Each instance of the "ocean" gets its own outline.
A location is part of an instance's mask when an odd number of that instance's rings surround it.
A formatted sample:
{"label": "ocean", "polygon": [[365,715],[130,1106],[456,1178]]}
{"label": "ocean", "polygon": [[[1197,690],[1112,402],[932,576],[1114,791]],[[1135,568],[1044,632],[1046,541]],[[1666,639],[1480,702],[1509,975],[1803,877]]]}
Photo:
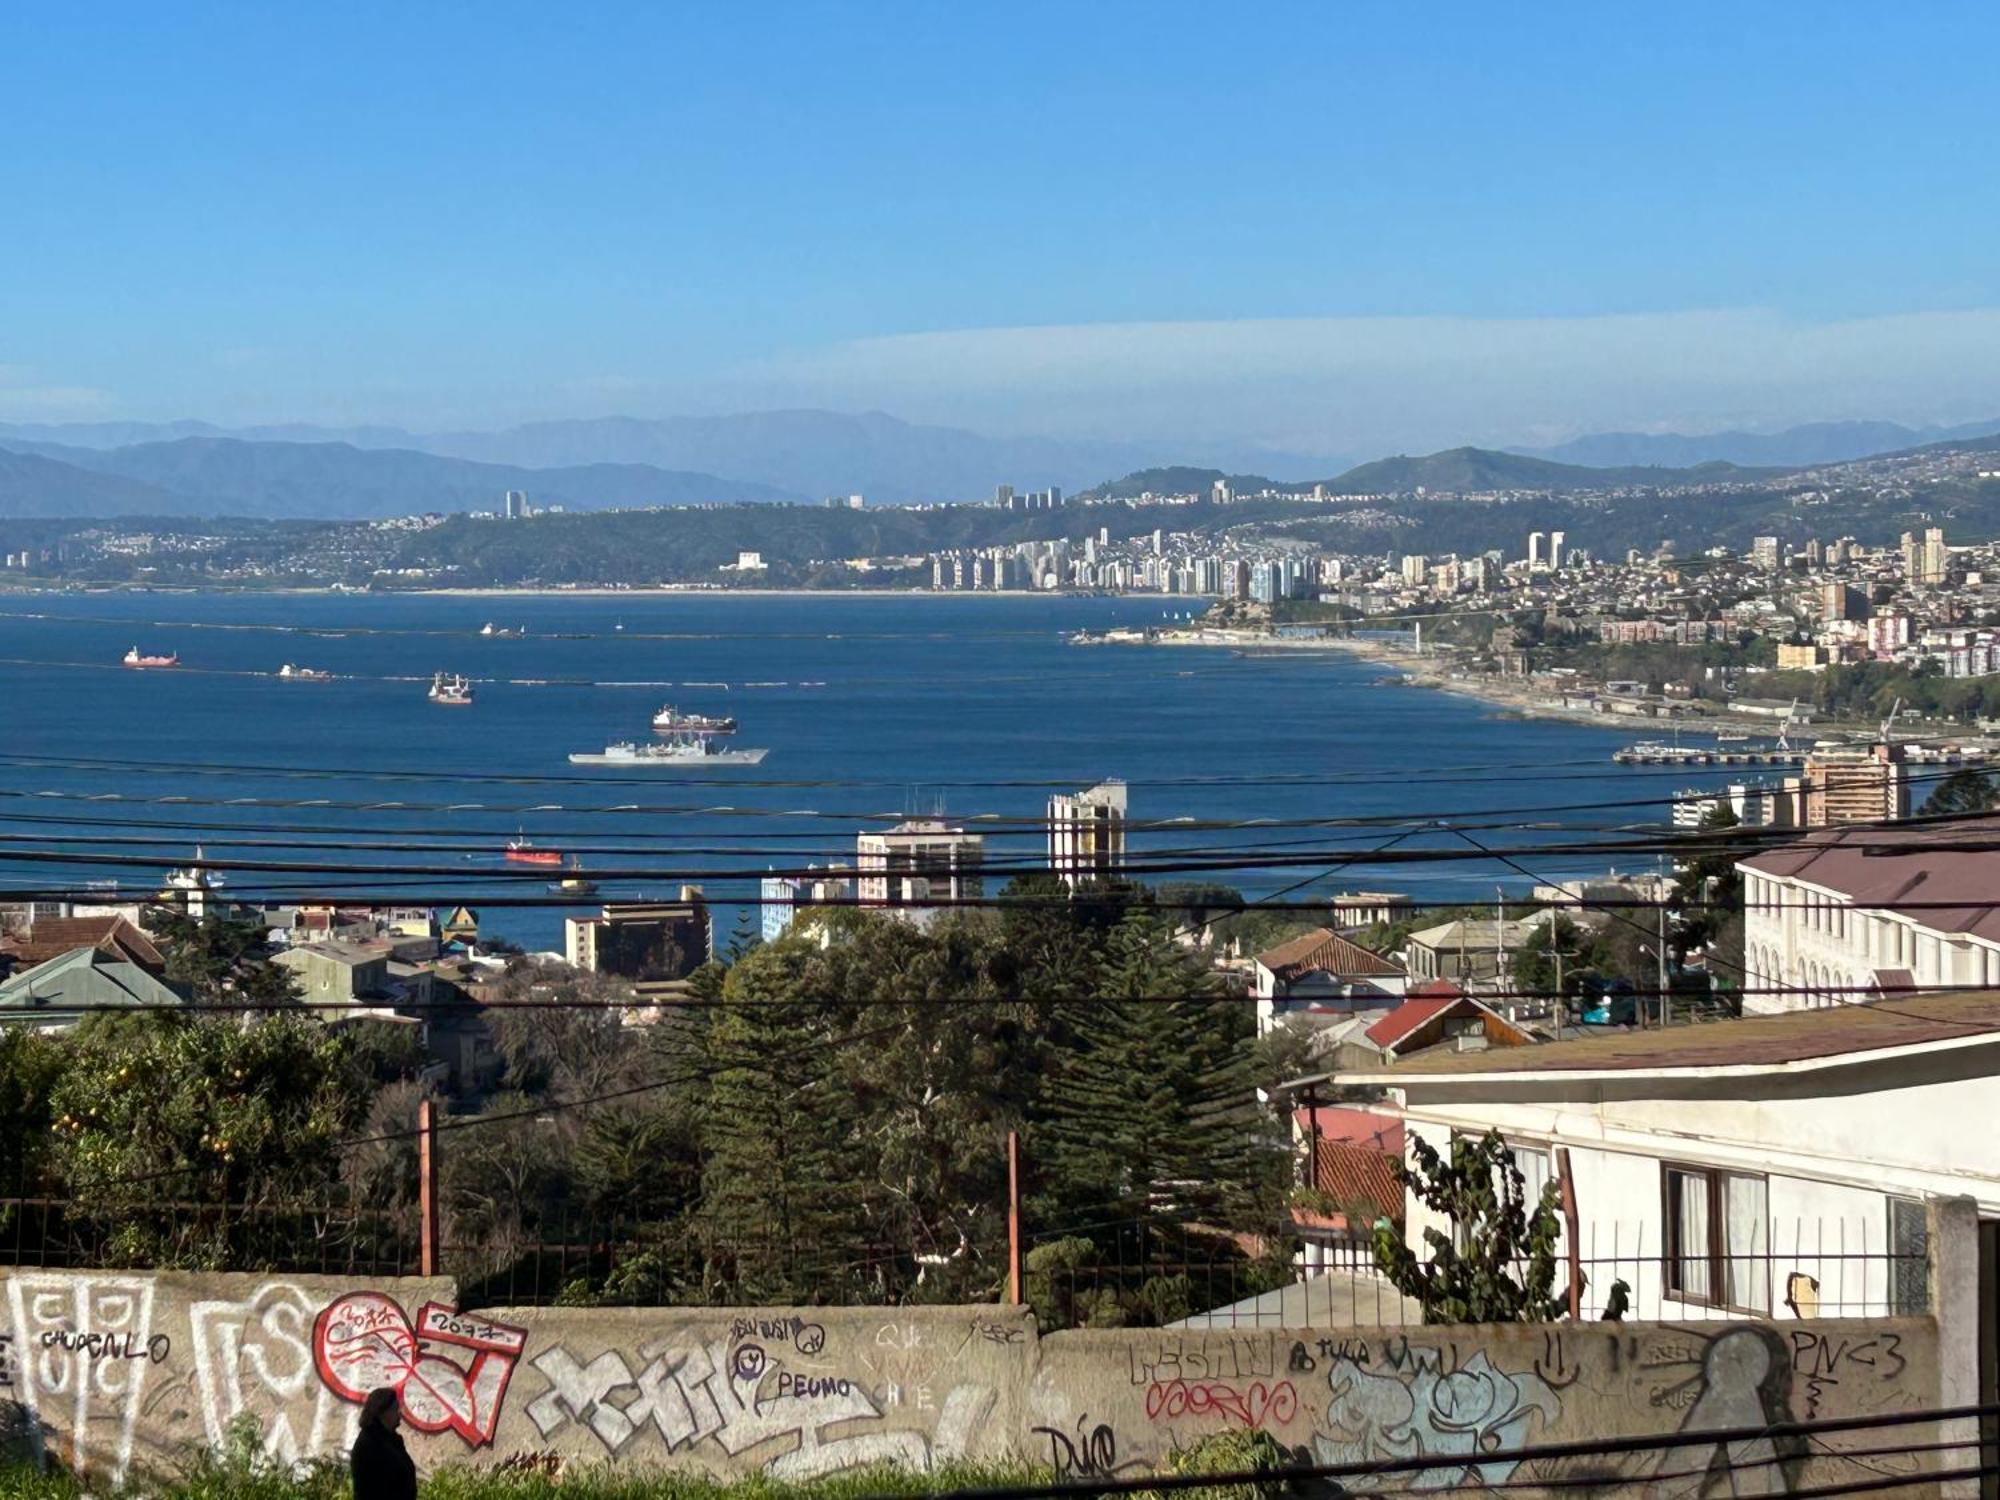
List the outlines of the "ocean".
{"label": "ocean", "polygon": [[[633,877],[605,884],[604,896],[666,895],[690,879],[718,902],[717,939],[724,942],[764,869],[848,858],[856,833],[905,813],[940,814],[988,834],[991,865],[1033,865],[1049,791],[1123,777],[1135,823],[1194,822],[1133,833],[1135,860],[1238,859],[1249,863],[1200,875],[1260,896],[1304,880],[1299,897],[1357,888],[1404,891],[1429,901],[1486,901],[1544,879],[1604,870],[1617,860],[1547,848],[1601,829],[1666,820],[1666,798],[1701,777],[1612,766],[1610,751],[1643,732],[1504,716],[1474,700],[1385,681],[1384,667],[1340,654],[1071,645],[1069,632],[1164,622],[1186,602],[1155,598],[782,595],[511,596],[121,593],[0,595],[0,886],[144,892],[199,844],[210,859],[351,864],[343,873],[231,869],[226,888],[241,895],[395,897],[481,906],[485,928],[531,948],[560,947],[562,907],[501,905],[509,896],[548,901],[547,879],[505,876],[501,846],[517,835]],[[769,748],[761,766],[626,772],[569,766],[567,754],[650,737],[649,719],[664,704],[740,720],[736,744]],[[1518,859],[1386,867],[1363,857],[1378,847],[1473,850],[1473,842],[1539,851]],[[465,710],[431,706],[424,691],[437,670],[472,677],[477,701]],[[1301,819],[1451,819],[1462,831],[1409,825],[1309,827]],[[129,671],[118,664],[127,649],[180,655],[177,671]],[[285,682],[273,675],[287,662],[335,673],[330,682]]]}

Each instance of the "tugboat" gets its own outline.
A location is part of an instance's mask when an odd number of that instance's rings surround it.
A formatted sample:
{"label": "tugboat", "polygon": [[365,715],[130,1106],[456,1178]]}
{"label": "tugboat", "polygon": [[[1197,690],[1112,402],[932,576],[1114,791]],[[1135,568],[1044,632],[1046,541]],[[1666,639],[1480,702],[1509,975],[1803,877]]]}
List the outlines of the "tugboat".
{"label": "tugboat", "polygon": [[470,706],[473,702],[473,691],[470,681],[461,675],[440,672],[435,675],[428,693],[429,701],[440,706]]}
{"label": "tugboat", "polygon": [[556,850],[537,848],[522,834],[507,843],[503,852],[505,863],[539,867],[559,867],[564,857]]}
{"label": "tugboat", "polygon": [[571,855],[568,873],[560,880],[550,884],[548,888],[551,893],[561,895],[588,896],[595,895],[598,891],[597,883],[587,878],[578,859]]}
{"label": "tugboat", "polygon": [[679,713],[672,705],[666,705],[653,718],[652,725],[655,731],[664,734],[734,734],[738,726],[734,717]]}
{"label": "tugboat", "polygon": [[134,669],[166,669],[178,667],[180,663],[177,653],[171,653],[164,655],[152,655],[142,654],[136,646],[129,649],[122,659],[123,666]]}
{"label": "tugboat", "polygon": [[276,675],[282,680],[293,681],[322,682],[330,681],[333,675],[329,671],[286,663],[281,667]]}

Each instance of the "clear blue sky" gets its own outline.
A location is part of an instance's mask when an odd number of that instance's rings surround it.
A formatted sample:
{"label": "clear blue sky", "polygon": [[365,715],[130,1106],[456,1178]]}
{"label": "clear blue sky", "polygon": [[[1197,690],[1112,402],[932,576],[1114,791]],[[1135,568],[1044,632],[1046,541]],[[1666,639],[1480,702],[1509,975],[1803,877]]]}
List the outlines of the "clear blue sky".
{"label": "clear blue sky", "polygon": [[[1987,5],[930,4],[48,5],[16,9],[0,36],[11,143],[0,171],[0,417],[173,416],[482,422],[619,410],[651,414],[781,399],[898,409],[978,426],[1143,426],[1206,378],[1241,396],[1264,368],[1335,403],[1424,351],[1401,399],[1476,417],[1480,403],[1436,362],[1468,320],[1507,320],[1504,351],[1468,342],[1458,362],[1518,362],[1610,315],[1748,312],[1787,331],[1896,315],[2000,309],[1998,7]],[[1694,331],[1661,354],[1644,319],[1629,334],[1643,378],[1632,408],[1576,410],[1576,422],[1994,413],[2000,370],[1963,370],[1950,334],[1889,385],[1812,383],[1764,390],[1749,346],[1711,394],[1688,360],[1713,333]],[[1546,406],[1504,420],[1559,426],[1599,381],[1564,353]],[[1322,367],[1355,319],[1429,319],[1384,332],[1362,369]],[[1141,352],[1078,326],[1193,324]],[[1057,330],[996,360],[990,330]],[[1299,405],[1266,437],[1295,440],[1311,409]],[[868,340],[973,332],[907,348]],[[1238,351],[1245,320],[1278,320]],[[1037,403],[1048,386],[1089,398]]]}

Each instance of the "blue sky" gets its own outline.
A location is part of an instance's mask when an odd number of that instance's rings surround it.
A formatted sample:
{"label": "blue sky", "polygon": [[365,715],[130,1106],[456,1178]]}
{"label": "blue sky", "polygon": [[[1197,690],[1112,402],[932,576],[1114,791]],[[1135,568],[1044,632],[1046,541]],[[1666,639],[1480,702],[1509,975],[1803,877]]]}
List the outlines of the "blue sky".
{"label": "blue sky", "polygon": [[817,404],[988,428],[1242,441],[1339,451],[1465,439],[1506,442],[1612,425],[1693,428],[1849,416],[1958,421],[2000,414],[2000,195],[1993,180],[2000,8],[1974,5],[731,5],[18,6],[0,29],[0,71],[14,142],[0,166],[0,420],[183,416],[486,425],[535,417]]}

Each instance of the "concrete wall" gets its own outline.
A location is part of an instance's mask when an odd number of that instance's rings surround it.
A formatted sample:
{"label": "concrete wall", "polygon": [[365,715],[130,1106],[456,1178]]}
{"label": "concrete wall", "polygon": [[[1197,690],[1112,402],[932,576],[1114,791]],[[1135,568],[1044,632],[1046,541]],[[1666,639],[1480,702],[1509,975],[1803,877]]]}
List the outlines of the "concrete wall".
{"label": "concrete wall", "polygon": [[[1429,1489],[1583,1475],[1657,1478],[1706,1465],[1715,1452],[1699,1443],[1583,1461],[1481,1461],[1481,1455],[1525,1445],[1919,1409],[1938,1404],[1937,1334],[1929,1318],[1851,1323],[1524,1326],[1363,1332],[1134,1330],[1038,1336],[1022,1310],[987,1307],[900,1309],[453,1309],[450,1287],[432,1281],[0,1271],[0,1424],[101,1482],[167,1466],[245,1426],[276,1460],[344,1453],[366,1390],[386,1383],[401,1390],[411,1449],[423,1468],[551,1452],[572,1459],[804,1477],[886,1460],[918,1468],[953,1459],[1029,1458],[1073,1477],[1140,1472],[1211,1432],[1262,1428],[1303,1460],[1375,1462],[1422,1453],[1466,1456],[1466,1464],[1430,1474]],[[1832,1483],[1861,1474],[1853,1463],[1824,1455],[1739,1475],[1738,1489]],[[1824,1438],[1822,1446],[1880,1445],[1880,1433]],[[1776,1451],[1752,1442],[1732,1455],[1739,1464]]]}

